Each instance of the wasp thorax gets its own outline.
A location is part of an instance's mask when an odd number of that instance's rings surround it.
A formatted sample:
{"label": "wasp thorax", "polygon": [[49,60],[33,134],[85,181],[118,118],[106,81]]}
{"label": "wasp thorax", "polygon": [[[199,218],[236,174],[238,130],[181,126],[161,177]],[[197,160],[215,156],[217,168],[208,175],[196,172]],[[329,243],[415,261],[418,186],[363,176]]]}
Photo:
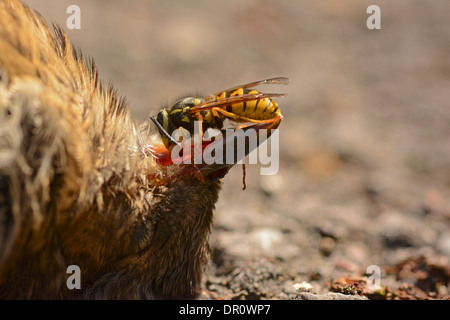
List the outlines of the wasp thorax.
{"label": "wasp thorax", "polygon": [[185,112],[189,111],[189,109],[185,109],[192,107],[201,103],[205,101],[201,98],[193,97],[186,97],[188,98],[184,98],[178,101],[171,107],[170,111],[173,112],[171,111],[181,110]]}

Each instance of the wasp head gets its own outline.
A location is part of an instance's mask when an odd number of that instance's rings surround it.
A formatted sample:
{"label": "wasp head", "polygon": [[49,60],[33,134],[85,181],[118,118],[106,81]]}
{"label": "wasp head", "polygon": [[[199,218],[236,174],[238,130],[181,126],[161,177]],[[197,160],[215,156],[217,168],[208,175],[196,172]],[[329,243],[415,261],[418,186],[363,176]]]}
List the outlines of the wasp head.
{"label": "wasp head", "polygon": [[172,107],[161,110],[156,116],[150,117],[157,127],[161,135],[163,143],[167,147],[172,144],[178,144],[171,136],[174,130],[181,128],[183,128],[191,132],[193,131],[194,127],[194,122],[196,118],[190,112],[191,108],[197,104],[201,103],[201,98],[187,97],[176,102]]}

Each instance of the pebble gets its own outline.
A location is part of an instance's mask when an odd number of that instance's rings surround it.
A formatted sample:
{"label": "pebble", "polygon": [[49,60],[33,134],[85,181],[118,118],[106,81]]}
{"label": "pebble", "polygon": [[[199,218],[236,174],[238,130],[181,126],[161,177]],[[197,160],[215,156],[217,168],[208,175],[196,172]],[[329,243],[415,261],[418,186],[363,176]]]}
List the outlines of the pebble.
{"label": "pebble", "polygon": [[309,283],[304,281],[304,282],[299,283],[295,283],[293,286],[296,291],[301,292],[310,292],[312,289],[312,285]]}

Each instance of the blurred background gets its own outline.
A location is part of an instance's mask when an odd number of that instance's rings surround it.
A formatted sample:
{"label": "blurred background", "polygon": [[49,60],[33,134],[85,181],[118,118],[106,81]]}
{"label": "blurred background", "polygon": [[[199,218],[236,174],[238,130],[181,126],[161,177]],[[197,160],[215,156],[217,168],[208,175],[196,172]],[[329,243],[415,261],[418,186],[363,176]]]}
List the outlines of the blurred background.
{"label": "blurred background", "polygon": [[[95,60],[104,82],[112,82],[128,99],[133,117],[138,121],[145,121],[152,114],[181,97],[195,93],[214,93],[236,85],[277,76],[290,77],[291,85],[258,87],[260,91],[288,93],[288,97],[277,100],[284,116],[280,129],[280,167],[277,175],[261,176],[259,165],[247,165],[247,190],[242,191],[242,169],[237,165],[225,179],[211,239],[213,259],[205,281],[205,298],[287,298],[296,293],[291,284],[301,281],[311,282],[316,291],[330,289],[327,283],[343,275],[362,276],[370,264],[382,267],[382,285],[397,285],[402,276],[387,267],[419,257],[427,257],[428,264],[447,265],[450,253],[450,28],[448,17],[450,1],[335,1],[331,0],[279,1],[234,0],[230,1],[158,1],[120,0],[76,1],[24,0],[28,5],[38,10],[48,22],[63,26],[72,42]],[[81,30],[66,30],[67,6],[77,4],[81,10]],[[366,7],[376,3],[381,9],[381,30],[368,30]],[[448,295],[448,270],[442,272],[440,296]]]}

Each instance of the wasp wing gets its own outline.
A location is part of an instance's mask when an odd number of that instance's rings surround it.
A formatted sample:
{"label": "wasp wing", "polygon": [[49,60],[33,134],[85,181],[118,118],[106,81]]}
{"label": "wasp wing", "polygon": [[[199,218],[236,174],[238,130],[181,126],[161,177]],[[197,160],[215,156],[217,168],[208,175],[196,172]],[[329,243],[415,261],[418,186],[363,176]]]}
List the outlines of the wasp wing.
{"label": "wasp wing", "polygon": [[241,88],[244,89],[250,88],[263,84],[280,84],[285,85],[289,84],[290,80],[289,78],[283,77],[275,77],[277,78],[273,78],[261,80],[241,85],[236,86],[220,92],[215,95],[219,95],[223,92],[227,92],[236,90]]}
{"label": "wasp wing", "polygon": [[249,94],[238,95],[231,97],[223,98],[219,98],[219,99],[215,96],[205,98],[205,102],[195,106],[190,109],[190,113],[193,114],[202,111],[209,110],[215,108],[223,108],[227,106],[234,105],[239,103],[258,100],[259,99],[277,97],[285,97],[287,94],[269,93],[263,93],[257,92],[259,93]]}

